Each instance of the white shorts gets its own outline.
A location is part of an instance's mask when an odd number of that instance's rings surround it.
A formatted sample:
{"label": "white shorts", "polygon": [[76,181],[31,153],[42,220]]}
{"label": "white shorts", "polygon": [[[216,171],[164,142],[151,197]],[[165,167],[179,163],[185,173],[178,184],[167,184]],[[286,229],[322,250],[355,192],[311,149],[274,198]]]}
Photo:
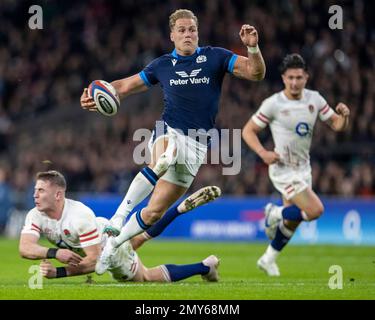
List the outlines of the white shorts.
{"label": "white shorts", "polygon": [[117,252],[113,258],[110,266],[108,270],[112,277],[114,279],[120,282],[131,281],[135,276],[138,270],[139,266],[139,259],[137,253],[133,249],[129,241],[126,241],[119,247]]}
{"label": "white shorts", "polygon": [[312,186],[312,180],[311,169],[310,165],[301,166],[297,167],[293,167],[277,163],[269,166],[269,176],[275,188],[282,194],[285,199],[289,200],[307,188]]}
{"label": "white shorts", "polygon": [[170,127],[165,122],[165,129],[163,133],[158,135],[154,130],[148,145],[150,151],[152,154],[152,148],[159,139],[167,137],[169,140],[173,139],[176,145],[177,152],[174,164],[170,165],[165,174],[160,178],[164,180],[183,187],[189,188],[193,181],[200,167],[204,162],[207,152],[207,146],[197,141],[191,137],[185,135]]}

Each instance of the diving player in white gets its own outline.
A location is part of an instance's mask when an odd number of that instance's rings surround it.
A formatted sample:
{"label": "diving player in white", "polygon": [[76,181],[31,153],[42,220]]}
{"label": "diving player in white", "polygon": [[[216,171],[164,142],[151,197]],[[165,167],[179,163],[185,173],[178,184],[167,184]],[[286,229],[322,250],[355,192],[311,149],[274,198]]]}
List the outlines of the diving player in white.
{"label": "diving player in white", "polygon": [[[56,171],[39,172],[36,177],[36,181],[34,191],[34,196],[35,208],[31,209],[26,217],[25,224],[20,236],[19,250],[20,254],[23,258],[36,260],[43,259],[50,259],[54,258],[67,265],[64,267],[55,268],[55,277],[61,277],[79,275],[90,273],[94,270],[97,258],[100,254],[101,250],[101,231],[92,210],[80,202],[65,198],[66,182],[62,174]],[[48,241],[59,248],[48,248],[43,246],[38,243],[41,234],[45,235]]]}
{"label": "diving player in white", "polygon": [[[343,131],[348,127],[350,111],[346,104],[340,103],[335,108],[336,112],[330,108],[325,99],[316,91],[305,89],[308,78],[306,65],[302,57],[297,54],[290,54],[284,58],[281,68],[282,79],[285,87],[283,91],[279,92],[264,100],[257,112],[252,116],[243,129],[243,139],[253,151],[257,153],[269,167],[269,176],[275,188],[282,194],[283,206],[277,206],[271,203],[267,204],[265,208],[265,230],[268,237],[272,240],[263,256],[258,260],[257,265],[270,276],[279,276],[280,274],[276,259],[281,251],[291,238],[301,221],[309,221],[319,218],[324,210],[323,204],[312,188],[312,181],[309,151],[315,123],[317,118],[326,123],[335,131]],[[259,140],[257,134],[269,124],[275,146],[274,151],[266,150]]]}
{"label": "diving player in white", "polygon": [[[154,60],[138,74],[111,82],[121,98],[146,90],[151,86],[159,83],[164,95],[164,111],[162,117],[165,129],[158,133],[156,129],[150,144],[153,159],[150,164],[139,172],[133,181],[123,201],[111,221],[114,235],[122,230],[116,238],[112,238],[107,243],[95,270],[99,273],[105,272],[115,248],[125,241],[142,232],[158,221],[173,203],[187,191],[205,158],[207,150],[207,135],[198,141],[188,135],[189,130],[209,132],[214,126],[218,108],[223,79],[226,73],[230,73],[239,78],[255,81],[263,80],[265,73],[265,65],[258,44],[258,34],[256,29],[249,25],[242,25],[239,35],[248,52],[247,57],[238,55],[224,48],[206,46],[198,47],[198,19],[191,10],[180,9],[171,14],[169,22],[170,30],[170,38],[175,47],[173,51]],[[95,103],[85,88],[81,98],[81,107],[90,110],[96,110]],[[146,207],[138,211],[122,226],[123,222],[134,207],[152,192],[153,193]]]}
{"label": "diving player in white", "polygon": [[[92,273],[95,269],[95,265],[108,236],[103,230],[110,223],[107,219],[95,216],[92,210],[80,202],[65,198],[66,182],[62,174],[56,171],[39,172],[36,177],[34,196],[36,206],[27,214],[24,227],[21,233],[19,252],[23,258],[35,260],[43,259],[40,265],[41,274],[47,278],[58,278]],[[200,274],[205,281],[218,281],[218,270],[219,260],[213,254],[200,262],[188,265],[175,265],[167,264],[147,269],[143,264],[135,251],[149,239],[158,236],[178,215],[168,215],[168,211],[165,218],[161,220],[145,233],[141,234],[122,244],[111,258],[108,270],[114,279],[118,281],[158,281],[163,282],[178,281],[194,275]],[[201,189],[174,207],[173,211],[183,214],[199,206],[214,200],[222,194],[219,188],[210,186]],[[46,248],[38,243],[42,233],[56,248]],[[63,267],[54,267],[50,261],[45,260],[54,258],[65,264]]]}

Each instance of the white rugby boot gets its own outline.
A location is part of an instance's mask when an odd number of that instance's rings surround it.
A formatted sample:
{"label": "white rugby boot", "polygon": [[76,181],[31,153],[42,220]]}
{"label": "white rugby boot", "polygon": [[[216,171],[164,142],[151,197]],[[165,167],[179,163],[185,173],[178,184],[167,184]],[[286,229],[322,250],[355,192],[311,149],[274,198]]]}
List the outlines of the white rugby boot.
{"label": "white rugby boot", "polygon": [[280,272],[278,267],[275,261],[268,261],[263,255],[257,262],[257,267],[261,270],[263,270],[267,275],[272,277],[276,277],[280,276]]}
{"label": "white rugby boot", "polygon": [[268,203],[265,207],[264,213],[265,215],[265,232],[267,236],[272,241],[275,237],[278,225],[281,220],[277,215],[277,210],[279,210],[278,206],[277,206],[272,203]]}
{"label": "white rugby boot", "polygon": [[219,260],[216,256],[212,255],[211,255],[202,261],[202,263],[206,266],[210,268],[209,272],[207,274],[203,275],[202,274],[202,279],[211,282],[216,282],[219,280],[218,269],[220,261]]}
{"label": "white rugby boot", "polygon": [[115,238],[109,237],[105,245],[97,262],[95,267],[95,271],[98,275],[102,275],[103,274],[107,271],[111,264],[112,259],[118,249],[114,247],[112,241]]}

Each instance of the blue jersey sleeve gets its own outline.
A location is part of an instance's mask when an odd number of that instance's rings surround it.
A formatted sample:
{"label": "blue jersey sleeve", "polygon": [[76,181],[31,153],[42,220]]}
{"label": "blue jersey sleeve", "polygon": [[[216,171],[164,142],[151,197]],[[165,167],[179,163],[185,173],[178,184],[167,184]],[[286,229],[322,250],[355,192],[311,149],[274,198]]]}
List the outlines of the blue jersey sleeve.
{"label": "blue jersey sleeve", "polygon": [[214,49],[217,54],[218,54],[220,59],[222,62],[223,68],[225,72],[233,73],[234,66],[235,62],[238,57],[238,55],[227,49],[219,47],[215,47]]}
{"label": "blue jersey sleeve", "polygon": [[144,68],[139,74],[141,78],[148,87],[149,87],[158,83],[159,82],[156,72],[159,59],[155,59]]}

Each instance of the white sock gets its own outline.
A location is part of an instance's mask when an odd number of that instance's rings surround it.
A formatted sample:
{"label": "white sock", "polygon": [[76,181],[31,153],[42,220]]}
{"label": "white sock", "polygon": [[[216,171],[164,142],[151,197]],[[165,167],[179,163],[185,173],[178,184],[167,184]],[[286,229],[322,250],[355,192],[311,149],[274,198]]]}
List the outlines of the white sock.
{"label": "white sock", "polygon": [[147,197],[154,189],[154,186],[140,171],[133,180],[124,198],[113,217],[109,220],[114,227],[121,229],[123,222],[134,208],[137,205]]}
{"label": "white sock", "polygon": [[265,253],[264,256],[268,263],[269,262],[274,262],[277,258],[280,253],[280,251],[275,250],[270,244],[267,248]]}
{"label": "white sock", "polygon": [[112,243],[116,248],[120,246],[121,244],[135,236],[145,231],[145,228],[142,228],[139,223],[136,216],[138,212],[135,212],[130,218],[127,222],[122,228],[120,233],[117,237],[112,240]]}

